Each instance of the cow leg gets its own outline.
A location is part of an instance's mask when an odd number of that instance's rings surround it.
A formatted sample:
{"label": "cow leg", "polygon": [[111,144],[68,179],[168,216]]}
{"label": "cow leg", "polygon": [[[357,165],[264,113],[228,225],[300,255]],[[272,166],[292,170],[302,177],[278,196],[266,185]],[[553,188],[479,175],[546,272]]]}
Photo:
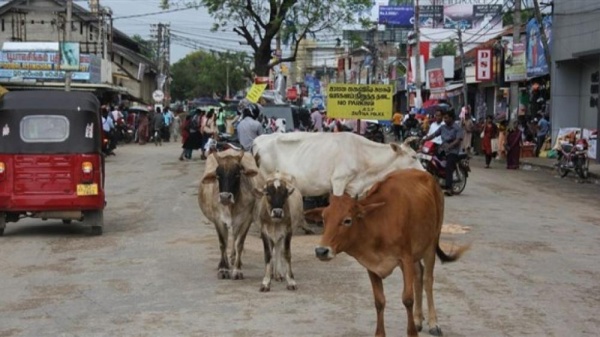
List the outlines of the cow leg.
{"label": "cow leg", "polygon": [[245,241],[248,231],[250,227],[251,221],[246,221],[248,222],[242,224],[237,230],[234,234],[235,241],[234,243],[235,255],[233,265],[232,279],[236,280],[240,280],[244,278],[243,273],[241,270],[242,263],[241,259],[243,251]]}
{"label": "cow leg", "polygon": [[377,321],[375,337],[385,337],[384,316],[384,311],[386,302],[384,293],[383,286],[382,278],[376,274],[368,270],[368,272],[372,287],[377,315]]}
{"label": "cow leg", "polygon": [[263,243],[264,253],[265,269],[265,273],[260,289],[261,292],[266,292],[270,291],[270,286],[272,277],[273,269],[273,265],[272,260],[273,256],[272,251],[273,246],[271,241],[268,235],[261,231],[261,238]]}
{"label": "cow leg", "polygon": [[228,241],[228,227],[224,224],[220,226],[215,226],[216,228],[219,240],[221,255],[221,259],[218,266],[218,279],[230,279],[230,263],[227,255]]}
{"label": "cow leg", "polygon": [[402,270],[404,283],[403,287],[402,300],[407,312],[407,333],[409,337],[418,337],[418,332],[416,328],[413,315],[414,295],[414,284],[413,284],[415,276],[414,263],[412,257],[406,257],[402,259]]}
{"label": "cow leg", "polygon": [[418,331],[422,330],[423,321],[424,319],[422,307],[423,281],[423,267],[420,261],[414,263],[415,273],[414,289],[415,297],[415,305],[414,310],[415,324]]}
{"label": "cow leg", "polygon": [[294,277],[291,264],[291,246],[292,232],[291,227],[285,236],[284,247],[284,252],[283,250],[285,261],[287,266],[286,271],[286,275],[287,289],[293,291],[297,290],[297,286]]}
{"label": "cow leg", "polygon": [[427,298],[428,310],[428,324],[430,329],[429,332],[432,335],[437,336],[441,336],[444,334],[437,323],[437,316],[434,304],[433,295],[433,290],[434,276],[433,276],[435,261],[435,251],[436,250],[432,249],[426,253],[424,257],[424,281],[425,290]]}

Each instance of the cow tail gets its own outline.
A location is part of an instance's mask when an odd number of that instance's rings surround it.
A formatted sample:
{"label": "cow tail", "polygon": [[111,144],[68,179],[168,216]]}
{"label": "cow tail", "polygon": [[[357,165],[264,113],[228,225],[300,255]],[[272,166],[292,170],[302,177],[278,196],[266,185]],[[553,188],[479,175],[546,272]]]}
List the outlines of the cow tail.
{"label": "cow tail", "polygon": [[470,245],[460,246],[460,247],[449,254],[446,254],[440,247],[439,242],[436,246],[436,253],[442,263],[453,262],[458,260],[462,255],[465,252],[470,248]]}

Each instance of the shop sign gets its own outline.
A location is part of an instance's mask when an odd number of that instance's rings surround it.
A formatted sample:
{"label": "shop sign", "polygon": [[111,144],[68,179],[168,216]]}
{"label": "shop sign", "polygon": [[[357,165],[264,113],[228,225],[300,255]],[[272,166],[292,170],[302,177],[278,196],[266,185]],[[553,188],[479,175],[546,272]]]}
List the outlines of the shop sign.
{"label": "shop sign", "polygon": [[[59,52],[51,51],[0,51],[0,79],[6,79],[17,78],[44,81],[64,81],[65,77],[65,71],[61,69],[61,57]],[[72,80],[84,82],[93,82],[90,80],[98,78],[96,76],[91,76],[90,69],[93,55],[83,54],[79,54],[79,61],[78,70],[72,72]],[[95,69],[98,73],[101,69]]]}
{"label": "shop sign", "polygon": [[428,77],[430,92],[431,90],[432,93],[437,92],[435,93],[445,91],[445,82],[444,73],[443,69],[439,68],[435,69],[428,70]]}
{"label": "shop sign", "polygon": [[393,85],[373,85],[351,84],[339,84],[330,84],[327,91],[328,95],[327,99],[328,113],[328,117],[346,119],[361,119],[384,120],[390,120],[393,109],[393,101],[394,89]]}
{"label": "shop sign", "polygon": [[493,77],[492,49],[488,48],[483,49],[478,49],[476,53],[476,80],[481,82],[486,81],[492,81]]}

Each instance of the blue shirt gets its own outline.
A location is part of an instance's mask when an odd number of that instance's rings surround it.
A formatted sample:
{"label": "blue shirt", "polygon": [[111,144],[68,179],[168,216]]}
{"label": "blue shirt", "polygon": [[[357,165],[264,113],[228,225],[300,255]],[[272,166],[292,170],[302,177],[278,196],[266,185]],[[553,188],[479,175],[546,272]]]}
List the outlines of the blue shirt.
{"label": "blue shirt", "polygon": [[541,118],[538,123],[538,128],[537,135],[538,137],[542,137],[547,135],[549,131],[550,124],[545,118]]}
{"label": "blue shirt", "polygon": [[[449,126],[445,123],[444,123],[432,134],[436,137],[440,135],[442,140],[442,144],[449,144],[458,139],[463,139],[463,131],[461,127],[455,123]],[[456,142],[458,143],[451,148],[447,148],[446,153],[454,154],[458,154],[460,150],[461,142]]]}

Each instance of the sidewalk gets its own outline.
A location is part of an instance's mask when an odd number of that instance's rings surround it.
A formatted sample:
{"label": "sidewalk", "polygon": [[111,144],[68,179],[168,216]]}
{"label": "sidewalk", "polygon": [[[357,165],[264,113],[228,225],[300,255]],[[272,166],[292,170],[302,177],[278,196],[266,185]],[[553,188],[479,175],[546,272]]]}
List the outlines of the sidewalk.
{"label": "sidewalk", "polygon": [[[558,163],[556,159],[543,158],[531,157],[525,158],[520,158],[520,167],[523,168],[523,166],[528,165],[544,169],[552,170],[556,170],[555,164]],[[590,179],[600,179],[600,164],[594,160],[590,159],[589,169],[589,173]],[[503,159],[498,159],[493,162],[502,163],[503,166],[507,162]],[[475,156],[475,158],[482,160],[484,156]]]}

